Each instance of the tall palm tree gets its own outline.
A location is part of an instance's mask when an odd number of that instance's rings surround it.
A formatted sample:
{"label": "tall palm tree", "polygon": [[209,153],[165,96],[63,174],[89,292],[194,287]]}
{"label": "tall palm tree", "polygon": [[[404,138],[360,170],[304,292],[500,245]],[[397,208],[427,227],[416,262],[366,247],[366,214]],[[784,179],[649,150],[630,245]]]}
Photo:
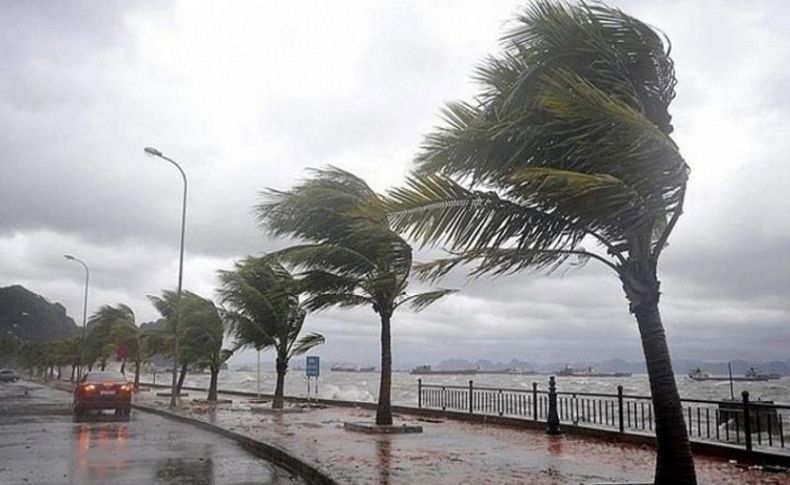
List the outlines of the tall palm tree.
{"label": "tall palm tree", "polygon": [[304,288],[309,296],[305,303],[307,310],[314,311],[335,307],[370,306],[379,316],[381,327],[381,374],[376,423],[382,425],[392,425],[391,402],[391,319],[394,311],[404,303],[419,311],[452,291],[444,289],[410,296],[406,294],[412,262],[412,247],[388,226],[387,214],[375,203],[381,199],[361,178],[335,167],[312,171],[312,177],[289,191],[268,190],[256,210],[261,226],[274,235],[296,237],[307,242],[271,254],[302,270]]}
{"label": "tall palm tree", "polygon": [[618,275],[639,328],[647,365],[655,414],[657,444],[656,483],[695,483],[695,470],[659,308],[658,259],[682,211],[689,168],[669,135],[672,131],[668,107],[674,96],[675,76],[668,48],[657,33],[641,21],[602,4],[571,6],[550,1],[537,1],[521,13],[513,29],[503,39],[503,53],[487,59],[476,74],[483,88],[474,103],[456,102],[445,107],[445,124],[427,137],[418,159],[416,173],[403,188],[392,191],[388,206],[395,228],[426,244],[446,244],[453,255],[421,267],[424,278],[440,277],[459,264],[475,264],[472,275],[506,274],[528,269],[550,271],[565,263],[582,263],[594,259]]}
{"label": "tall palm tree", "polygon": [[317,333],[311,333],[299,338],[307,312],[300,303],[299,296],[302,291],[301,283],[282,265],[266,257],[259,258],[249,257],[235,264],[235,271],[219,271],[221,286],[218,292],[222,301],[231,309],[225,312],[225,317],[228,322],[230,331],[235,337],[238,345],[253,347],[257,350],[272,348],[276,353],[276,366],[277,378],[273,408],[282,408],[284,397],[284,381],[290,359],[295,356],[303,354],[316,346],[324,343],[324,337]]}

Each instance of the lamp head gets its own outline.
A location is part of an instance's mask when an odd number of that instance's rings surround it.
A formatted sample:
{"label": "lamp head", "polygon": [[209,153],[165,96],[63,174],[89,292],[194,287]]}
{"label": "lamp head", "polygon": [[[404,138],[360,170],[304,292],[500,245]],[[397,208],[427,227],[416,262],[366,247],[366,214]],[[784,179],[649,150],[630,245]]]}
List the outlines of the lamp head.
{"label": "lamp head", "polygon": [[68,260],[75,260],[75,258],[73,256],[69,255],[64,255],[64,257]]}
{"label": "lamp head", "polygon": [[155,148],[151,147],[145,147],[144,149],[145,153],[151,156],[155,156],[160,157],[162,156],[162,152]]}

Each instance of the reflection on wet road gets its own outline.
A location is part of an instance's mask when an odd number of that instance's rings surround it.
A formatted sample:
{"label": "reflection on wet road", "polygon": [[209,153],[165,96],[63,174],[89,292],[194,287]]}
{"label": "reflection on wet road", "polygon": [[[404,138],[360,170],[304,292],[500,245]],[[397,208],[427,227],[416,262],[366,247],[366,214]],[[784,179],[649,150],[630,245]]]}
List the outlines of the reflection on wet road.
{"label": "reflection on wet road", "polygon": [[129,422],[117,421],[113,415],[100,415],[81,423],[73,423],[70,411],[70,397],[67,393],[28,383],[0,384],[0,484],[26,483],[57,484],[77,483],[92,484],[150,484],[300,483],[286,472],[250,455],[226,438],[160,417],[134,411]]}

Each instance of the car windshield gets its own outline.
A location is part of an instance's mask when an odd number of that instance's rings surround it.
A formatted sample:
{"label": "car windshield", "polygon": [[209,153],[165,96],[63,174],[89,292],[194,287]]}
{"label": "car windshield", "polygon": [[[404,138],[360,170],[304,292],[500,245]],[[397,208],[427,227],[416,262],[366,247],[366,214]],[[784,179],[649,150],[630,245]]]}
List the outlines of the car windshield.
{"label": "car windshield", "polygon": [[14,372],[11,370],[3,369],[5,370],[0,370],[0,374],[11,374]]}
{"label": "car windshield", "polygon": [[91,372],[86,376],[85,381],[88,382],[126,382],[126,378],[120,372],[110,371],[104,371],[102,372]]}

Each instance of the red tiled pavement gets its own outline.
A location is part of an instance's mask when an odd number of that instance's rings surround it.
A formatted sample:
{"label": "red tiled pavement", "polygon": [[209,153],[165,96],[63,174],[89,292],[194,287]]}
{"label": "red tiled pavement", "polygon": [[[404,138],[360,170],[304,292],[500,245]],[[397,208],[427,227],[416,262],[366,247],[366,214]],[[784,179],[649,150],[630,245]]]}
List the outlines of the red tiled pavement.
{"label": "red tiled pavement", "polygon": [[[185,402],[178,412],[280,447],[327,472],[341,483],[380,483],[384,484],[439,483],[455,484],[552,483],[651,482],[656,452],[651,447],[566,435],[553,437],[541,432],[493,425],[485,425],[446,420],[438,423],[420,422],[424,428],[423,434],[371,435],[343,430],[343,421],[374,421],[374,411],[356,408],[335,407],[308,410],[302,413],[277,414],[253,412],[252,408],[267,407],[259,404],[252,405],[237,396],[229,396],[235,404],[214,407]],[[790,474],[747,469],[713,457],[696,457],[699,483],[716,484],[790,484]],[[167,401],[144,392],[138,396],[141,403],[166,408]],[[416,422],[417,417],[397,416],[398,421]]]}

